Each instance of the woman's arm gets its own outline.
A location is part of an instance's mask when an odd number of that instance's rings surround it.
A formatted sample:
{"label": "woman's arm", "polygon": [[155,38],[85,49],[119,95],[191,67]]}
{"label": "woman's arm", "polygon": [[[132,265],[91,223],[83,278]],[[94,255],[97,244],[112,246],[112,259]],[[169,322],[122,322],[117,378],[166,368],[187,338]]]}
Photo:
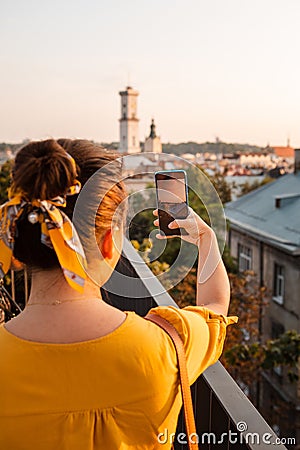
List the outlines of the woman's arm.
{"label": "woman's arm", "polygon": [[230,298],[230,286],[228,277],[220,254],[216,236],[212,229],[209,229],[201,235],[198,243],[199,255],[197,278],[197,291],[196,304],[199,305],[205,306],[220,314],[227,315]]}
{"label": "woman's arm", "polygon": [[[188,234],[187,236],[182,235],[181,238],[196,245],[199,251],[199,258],[197,276],[197,293],[196,304],[199,306],[204,306],[220,314],[226,315],[228,311],[230,296],[230,289],[229,280],[219,251],[217,239],[213,230],[189,207],[189,216],[185,219],[178,219],[169,224],[169,228],[184,228]],[[153,223],[158,226],[158,219]],[[158,238],[163,239],[165,238],[158,235]],[[154,213],[157,217],[157,209]]]}

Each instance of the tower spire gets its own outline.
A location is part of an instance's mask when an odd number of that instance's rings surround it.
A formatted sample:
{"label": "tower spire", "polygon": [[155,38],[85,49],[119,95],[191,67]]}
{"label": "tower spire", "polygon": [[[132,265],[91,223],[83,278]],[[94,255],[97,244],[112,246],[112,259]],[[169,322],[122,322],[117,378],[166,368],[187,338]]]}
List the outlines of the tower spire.
{"label": "tower spire", "polygon": [[156,128],[153,117],[152,119],[150,129],[150,133],[149,138],[152,138],[153,139],[157,137],[156,134]]}
{"label": "tower spire", "polygon": [[149,137],[145,140],[144,151],[146,152],[157,153],[161,153],[162,151],[162,146],[161,142],[160,137],[157,136],[156,131],[156,126],[154,122],[154,120],[152,117],[150,129],[150,133]]}

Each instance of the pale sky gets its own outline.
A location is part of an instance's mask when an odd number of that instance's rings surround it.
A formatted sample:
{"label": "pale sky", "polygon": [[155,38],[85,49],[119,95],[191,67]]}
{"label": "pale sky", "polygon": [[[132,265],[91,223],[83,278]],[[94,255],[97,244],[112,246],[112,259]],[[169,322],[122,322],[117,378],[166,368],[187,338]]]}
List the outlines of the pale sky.
{"label": "pale sky", "polygon": [[285,145],[289,135],[293,146],[300,148],[300,0],[50,0],[0,0],[0,87],[0,142],[21,142],[24,138],[37,139],[49,137],[77,137],[93,139],[100,142],[119,141],[120,98],[118,94],[128,83],[140,91],[138,110],[141,140],[148,134],[152,115],[163,142],[214,141],[216,136],[226,142],[250,143],[260,145]]}

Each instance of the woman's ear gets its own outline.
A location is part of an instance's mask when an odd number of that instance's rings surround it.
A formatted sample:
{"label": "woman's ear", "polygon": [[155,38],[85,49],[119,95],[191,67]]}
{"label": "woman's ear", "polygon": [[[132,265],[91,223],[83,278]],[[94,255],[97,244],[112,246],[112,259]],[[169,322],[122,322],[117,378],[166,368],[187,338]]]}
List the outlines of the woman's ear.
{"label": "woman's ear", "polygon": [[101,252],[104,259],[109,259],[109,260],[113,258],[114,250],[114,246],[112,232],[111,230],[108,230],[104,235],[101,246]]}

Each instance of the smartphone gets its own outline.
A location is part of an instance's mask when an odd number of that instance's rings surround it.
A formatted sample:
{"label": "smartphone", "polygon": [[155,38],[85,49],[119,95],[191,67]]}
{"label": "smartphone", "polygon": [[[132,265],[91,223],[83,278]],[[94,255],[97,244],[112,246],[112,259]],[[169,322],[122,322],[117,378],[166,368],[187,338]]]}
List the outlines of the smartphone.
{"label": "smartphone", "polygon": [[159,225],[160,231],[167,236],[179,236],[187,233],[183,230],[179,229],[172,229],[168,228],[169,223],[176,219],[185,219],[188,215],[188,199],[187,178],[185,170],[169,170],[167,171],[160,171],[155,173],[155,178],[157,202]]}

